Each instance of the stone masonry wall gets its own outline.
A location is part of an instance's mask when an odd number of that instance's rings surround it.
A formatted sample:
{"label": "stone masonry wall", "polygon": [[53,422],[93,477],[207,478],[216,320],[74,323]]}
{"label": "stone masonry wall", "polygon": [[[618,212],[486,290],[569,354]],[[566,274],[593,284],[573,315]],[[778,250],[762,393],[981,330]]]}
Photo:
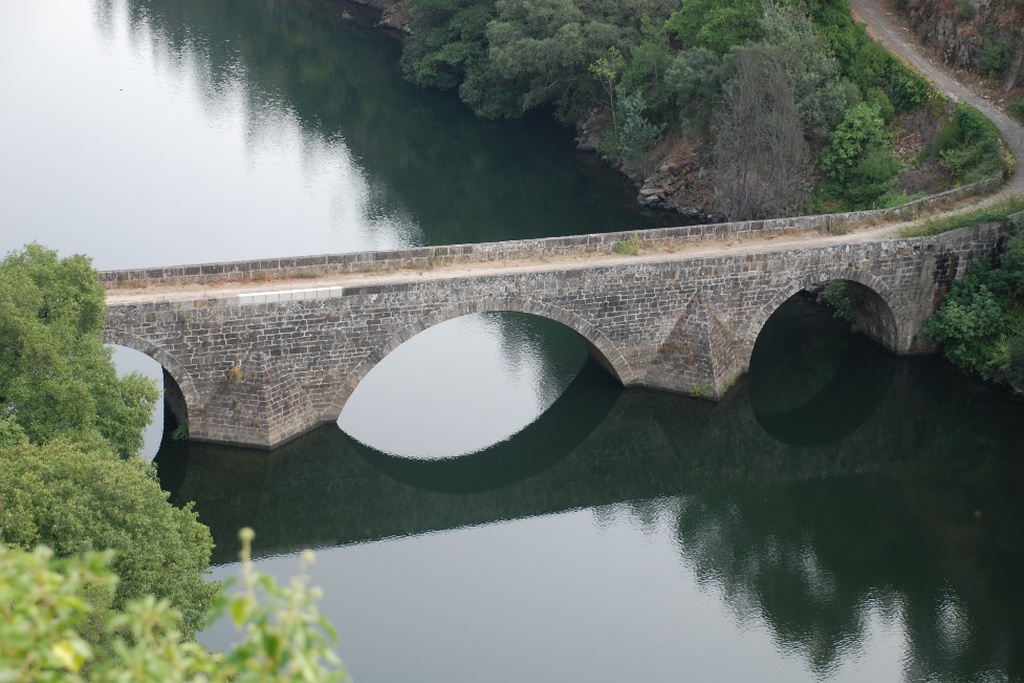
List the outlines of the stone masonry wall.
{"label": "stone masonry wall", "polygon": [[349,395],[372,367],[398,345],[428,327],[462,315],[490,311],[517,311],[549,317],[577,331],[624,386],[641,386],[717,398],[747,369],[753,346],[764,322],[785,300],[803,288],[833,279],[853,280],[874,291],[887,305],[896,327],[887,343],[902,354],[926,349],[919,337],[923,321],[944,295],[950,279],[999,247],[1006,230],[989,224],[929,238],[901,239],[791,251],[684,259],[668,254],[664,261],[642,261],[598,268],[581,262],[543,272],[509,273],[426,280],[411,276],[401,283],[292,292],[287,297],[246,295],[181,302],[156,302],[108,306],[105,339],[138,349],[156,358],[175,379],[187,404],[191,438],[271,448],[320,424],[336,420]]}

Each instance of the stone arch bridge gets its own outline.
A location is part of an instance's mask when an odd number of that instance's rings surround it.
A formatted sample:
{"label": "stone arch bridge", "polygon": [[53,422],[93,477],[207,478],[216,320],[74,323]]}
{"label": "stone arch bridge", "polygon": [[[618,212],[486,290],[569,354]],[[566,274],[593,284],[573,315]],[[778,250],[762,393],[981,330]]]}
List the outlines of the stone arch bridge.
{"label": "stone arch bridge", "polygon": [[[507,243],[499,264],[451,269],[434,262],[457,252],[481,260],[495,259],[495,244],[351,255],[101,273],[109,289],[104,340],[144,352],[164,366],[168,409],[188,425],[193,439],[269,449],[324,423],[334,422],[359,381],[394,348],[424,329],[465,314],[510,310],[551,318],[577,331],[593,355],[622,383],[718,399],[745,372],[760,329],[780,304],[799,291],[835,279],[849,281],[858,326],[895,353],[910,354],[928,350],[920,335],[924,319],[937,307],[952,281],[975,259],[986,258],[1001,247],[1007,230],[990,224],[925,238],[872,240],[785,249],[765,243],[757,251],[721,249],[709,257],[668,250],[634,257],[509,261],[526,243]],[[350,272],[368,260],[424,266],[355,276]],[[547,247],[594,239],[594,235],[549,241]],[[244,281],[246,286],[208,286],[210,279]],[[320,281],[300,279],[312,268]],[[271,281],[287,270],[293,279]]]}

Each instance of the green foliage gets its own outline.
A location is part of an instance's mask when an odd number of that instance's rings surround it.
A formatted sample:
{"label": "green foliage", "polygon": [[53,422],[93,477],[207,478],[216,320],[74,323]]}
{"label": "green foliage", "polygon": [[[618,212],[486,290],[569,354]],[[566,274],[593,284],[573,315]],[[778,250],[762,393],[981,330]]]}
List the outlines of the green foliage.
{"label": "green foliage", "polygon": [[847,281],[843,280],[832,280],[827,283],[820,293],[820,298],[834,309],[834,316],[848,322],[854,322],[854,312],[853,301],[848,291]]}
{"label": "green foliage", "polygon": [[760,0],[682,0],[681,8],[671,15],[665,25],[666,30],[686,48],[705,47],[722,56],[732,48],[760,40],[764,36],[761,24],[762,4]]}
{"label": "green foliage", "polygon": [[624,48],[620,29],[602,18],[585,14],[582,8],[571,0],[498,0],[496,4],[497,16],[488,26],[489,56],[496,73],[514,85],[520,95],[519,114],[544,104],[554,104],[563,117],[591,85],[589,66],[603,56],[609,47]]}
{"label": "green foliage", "polygon": [[642,173],[646,173],[646,156],[664,129],[664,125],[656,125],[647,120],[644,115],[647,106],[640,92],[626,92],[620,85],[618,103],[618,149],[624,160]]}
{"label": "green foliage", "polygon": [[985,379],[1004,381],[1020,380],[1024,367],[1021,363],[1021,348],[1024,343],[1024,244],[1019,239],[1012,241],[1007,250],[996,261],[978,260],[959,281],[954,282],[942,306],[926,323],[924,330],[927,337],[941,346],[946,357],[964,371],[978,374]]}
{"label": "green foliage", "polygon": [[24,431],[12,415],[0,416],[0,449],[11,446],[24,444],[28,443],[28,438]]}
{"label": "green foliage", "polygon": [[1000,155],[1000,133],[993,123],[977,110],[962,102],[957,104],[953,118],[940,131],[935,142],[935,148],[941,164],[953,178],[960,182],[968,183],[983,179],[999,173],[1002,169],[1002,163]]}
{"label": "green foliage", "polygon": [[187,424],[179,424],[171,433],[171,439],[174,441],[189,441],[189,430]]}
{"label": "green foliage", "polygon": [[885,89],[892,104],[897,112],[905,112],[914,111],[928,104],[937,94],[926,79],[920,74],[906,65],[895,56],[889,55],[885,78]]}
{"label": "green foliage", "polygon": [[106,451],[84,449],[68,440],[54,439],[43,445],[28,444],[12,445],[0,449],[0,542],[27,550],[44,543],[63,558],[89,549],[118,551],[111,565],[121,579],[112,606],[120,609],[130,600],[150,594],[169,601],[183,616],[182,629],[190,636],[200,627],[217,587],[204,580],[213,544],[209,532],[189,506],[182,510],[170,505],[148,465],[137,459],[125,461]]}
{"label": "green foliage", "polygon": [[57,253],[34,244],[8,255],[0,264],[0,414],[14,417],[31,442],[41,443],[61,435],[94,447],[106,442],[123,458],[133,457],[142,445],[142,429],[148,424],[158,394],[151,381],[135,374],[119,379],[108,349],[101,342],[104,311],[104,292],[88,259],[80,254],[59,260]]}
{"label": "green foliage", "polygon": [[1002,72],[1010,65],[1013,55],[1014,43],[1009,39],[992,35],[987,35],[984,40],[981,51],[978,57],[978,68],[984,73],[994,75]]}
{"label": "green foliage", "polygon": [[674,58],[666,76],[666,87],[674,100],[682,123],[687,124],[697,137],[708,137],[714,109],[721,95],[723,80],[725,71],[722,58],[708,48],[697,47],[679,52]]}
{"label": "green foliage", "polygon": [[321,597],[320,589],[308,587],[306,569],[313,560],[312,551],[303,551],[300,571],[288,587],[279,587],[271,576],[260,573],[253,567],[250,558],[251,529],[242,529],[239,535],[242,542],[241,593],[219,607],[218,611],[227,612],[243,636],[242,640],[227,656],[225,662],[235,683],[259,683],[263,681],[300,681],[315,683],[347,680],[342,664],[330,646],[337,641],[336,630],[315,608],[315,600]]}
{"label": "green foliage", "polygon": [[1009,356],[1009,366],[1006,372],[1006,381],[1019,391],[1024,391],[1024,334],[1020,334],[1010,339],[1008,344]]}
{"label": "green foliage", "polygon": [[617,242],[613,248],[614,252],[621,255],[630,255],[635,256],[641,253],[642,242],[639,236],[634,233],[628,237]]}
{"label": "green foliage", "polygon": [[888,72],[892,57],[880,43],[869,39],[864,33],[857,31],[853,39],[857,46],[847,70],[848,77],[852,79],[862,94],[874,88],[888,88]]}
{"label": "green foliage", "polygon": [[643,41],[631,50],[629,58],[622,71],[620,85],[625,91],[637,93],[641,95],[649,111],[661,114],[667,107],[671,98],[671,92],[666,86],[666,77],[675,57],[669,46],[667,34],[662,26],[657,26],[652,21],[644,19],[642,28],[644,36]]}
{"label": "green foliage", "polygon": [[960,228],[989,222],[1008,223],[1010,216],[1024,212],[1024,196],[1013,196],[998,202],[968,211],[955,213],[937,218],[928,219],[902,230],[899,236],[906,237],[915,237],[938,234]]}
{"label": "green foliage", "polygon": [[[241,642],[225,653],[210,652],[178,631],[180,616],[166,601],[147,596],[111,613],[104,597],[114,591],[119,580],[109,567],[111,553],[90,553],[59,560],[43,545],[29,552],[0,545],[0,680],[81,683],[122,683],[126,681],[159,681],[163,683],[194,681],[250,683],[291,682],[316,683],[348,680],[341,663],[331,646],[336,640],[335,632],[314,606],[319,591],[308,587],[302,571],[289,586],[278,586],[274,578],[255,571],[246,555],[242,564],[242,593],[222,601],[219,609],[231,615],[242,634]],[[83,626],[99,618],[104,640],[112,644],[107,650],[95,650],[83,634]]]}
{"label": "green foliage", "polygon": [[864,98],[865,103],[876,108],[885,123],[890,122],[895,114],[895,109],[884,90],[878,87],[872,87],[866,92]]}
{"label": "green foliage", "polygon": [[416,85],[447,90],[455,89],[466,78],[466,74],[477,68],[486,58],[486,48],[484,40],[486,25],[493,16],[493,2],[478,2],[474,0],[419,0],[411,4],[411,15],[417,29],[405,44],[401,62],[405,77]]}
{"label": "green foliage", "polygon": [[861,103],[848,110],[843,121],[829,137],[820,159],[820,167],[831,182],[828,189],[841,200],[854,207],[870,206],[892,188],[895,183],[899,167],[898,161],[892,153],[890,143],[884,128],[884,122],[877,106]]}
{"label": "green foliage", "polygon": [[864,25],[853,20],[848,0],[806,0],[810,15],[824,36],[832,52],[838,60],[844,76],[857,86],[863,97],[873,88],[880,88],[884,90],[896,112],[913,111],[929,103],[935,95],[930,85],[923,77],[885,50],[883,46],[867,36]]}
{"label": "green foliage", "polygon": [[822,137],[842,119],[846,102],[839,64],[809,17],[794,6],[772,3],[765,6],[761,22],[765,34],[764,43],[772,47],[775,59],[781,66],[793,91],[794,98],[804,129],[808,134]]}
{"label": "green foliage", "polygon": [[1018,99],[1012,101],[1008,104],[1008,108],[1011,114],[1024,124],[1024,99]]}
{"label": "green foliage", "polygon": [[957,4],[961,17],[968,20],[972,19],[977,13],[977,7],[971,3],[965,0],[960,0]]}

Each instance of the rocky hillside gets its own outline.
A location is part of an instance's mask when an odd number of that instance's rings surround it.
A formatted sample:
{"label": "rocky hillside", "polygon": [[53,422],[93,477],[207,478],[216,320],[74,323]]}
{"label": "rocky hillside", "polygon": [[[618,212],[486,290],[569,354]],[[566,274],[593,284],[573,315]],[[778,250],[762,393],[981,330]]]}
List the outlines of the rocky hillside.
{"label": "rocky hillside", "polygon": [[1024,91],[1024,3],[1020,0],[895,0],[897,12],[904,18],[923,44],[935,51],[946,65],[969,70],[989,79],[1006,93]]}

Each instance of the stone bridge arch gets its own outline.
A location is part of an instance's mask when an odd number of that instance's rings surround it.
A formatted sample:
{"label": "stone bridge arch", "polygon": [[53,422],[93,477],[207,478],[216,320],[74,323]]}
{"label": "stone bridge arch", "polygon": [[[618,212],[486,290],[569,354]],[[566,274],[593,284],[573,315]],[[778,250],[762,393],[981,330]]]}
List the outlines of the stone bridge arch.
{"label": "stone bridge arch", "polygon": [[558,322],[575,331],[583,341],[589,353],[618,381],[625,386],[637,380],[636,373],[621,352],[607,336],[596,327],[576,314],[554,305],[530,299],[518,298],[503,298],[462,302],[442,308],[396,331],[366,356],[344,380],[339,390],[334,394],[323,415],[325,421],[336,421],[348,399],[368,373],[389,354],[403,343],[429,328],[466,315],[499,312],[510,312],[534,315]]}
{"label": "stone bridge arch", "polygon": [[870,272],[858,268],[840,267],[817,269],[801,275],[776,291],[766,304],[757,311],[738,340],[744,367],[749,367],[749,360],[758,336],[769,318],[786,301],[793,296],[816,285],[835,280],[842,280],[854,284],[851,293],[854,299],[855,322],[871,337],[890,350],[897,353],[906,351],[901,342],[899,322],[900,298],[887,283]]}
{"label": "stone bridge arch", "polygon": [[180,416],[172,406],[172,410],[180,423],[187,425],[189,413],[200,405],[200,395],[190,374],[181,362],[165,349],[129,332],[105,327],[103,331],[102,339],[104,343],[120,345],[141,352],[160,364],[165,374],[172,379],[181,395],[184,404],[185,414]]}

